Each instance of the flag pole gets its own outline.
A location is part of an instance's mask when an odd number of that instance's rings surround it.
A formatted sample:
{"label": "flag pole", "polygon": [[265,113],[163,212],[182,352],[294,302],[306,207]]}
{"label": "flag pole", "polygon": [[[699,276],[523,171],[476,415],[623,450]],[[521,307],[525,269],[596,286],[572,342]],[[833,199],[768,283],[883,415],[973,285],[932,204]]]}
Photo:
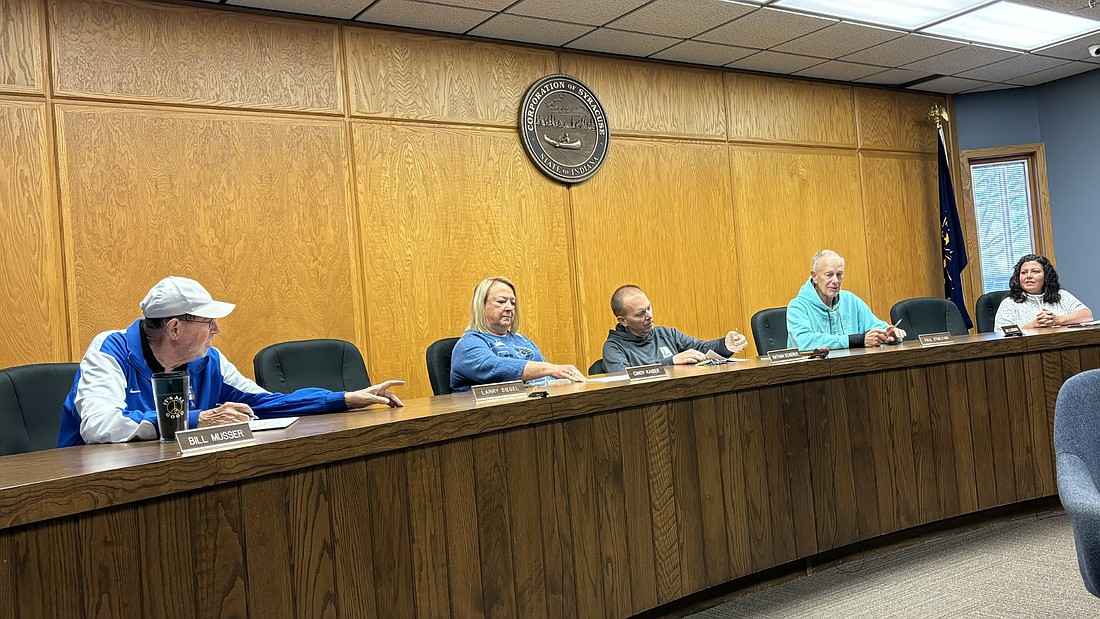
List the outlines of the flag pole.
{"label": "flag pole", "polygon": [[971,328],[973,324],[966,308],[962,282],[962,272],[968,264],[965,243],[962,238],[962,227],[959,217],[950,171],[949,159],[947,155],[946,139],[943,125],[949,121],[947,109],[937,103],[930,110],[929,117],[936,122],[938,138],[938,166],[940,215],[944,285],[944,296],[956,305],[967,329]]}
{"label": "flag pole", "polygon": [[949,117],[946,108],[936,103],[929,111],[929,117],[936,123],[937,129],[942,129],[942,124],[949,122]]}

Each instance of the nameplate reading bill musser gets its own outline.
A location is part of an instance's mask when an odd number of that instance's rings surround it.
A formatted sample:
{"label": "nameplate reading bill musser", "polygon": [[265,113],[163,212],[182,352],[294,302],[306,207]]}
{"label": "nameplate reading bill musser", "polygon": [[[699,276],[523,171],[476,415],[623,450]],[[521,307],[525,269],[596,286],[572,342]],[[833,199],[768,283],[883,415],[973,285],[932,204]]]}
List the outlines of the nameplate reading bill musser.
{"label": "nameplate reading bill musser", "polygon": [[573,77],[558,74],[544,77],[531,86],[524,97],[520,110],[520,133],[524,147],[529,157],[544,174],[562,183],[577,183],[586,180],[595,174],[605,161],[608,153],[610,137],[607,121],[602,105],[589,88]]}

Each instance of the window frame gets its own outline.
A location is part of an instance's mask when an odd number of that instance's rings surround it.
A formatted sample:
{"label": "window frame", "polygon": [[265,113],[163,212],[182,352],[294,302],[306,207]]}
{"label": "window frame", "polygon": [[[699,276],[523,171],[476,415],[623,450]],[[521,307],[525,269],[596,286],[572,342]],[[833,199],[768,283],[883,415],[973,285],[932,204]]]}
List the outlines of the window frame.
{"label": "window frame", "polygon": [[960,162],[961,190],[957,196],[961,200],[964,213],[969,261],[968,269],[975,269],[971,275],[971,285],[984,292],[977,230],[975,205],[971,165],[1025,159],[1028,167],[1031,214],[1033,229],[1033,244],[1037,253],[1046,257],[1056,265],[1046,166],[1045,147],[1042,142],[989,148],[964,150],[959,152]]}

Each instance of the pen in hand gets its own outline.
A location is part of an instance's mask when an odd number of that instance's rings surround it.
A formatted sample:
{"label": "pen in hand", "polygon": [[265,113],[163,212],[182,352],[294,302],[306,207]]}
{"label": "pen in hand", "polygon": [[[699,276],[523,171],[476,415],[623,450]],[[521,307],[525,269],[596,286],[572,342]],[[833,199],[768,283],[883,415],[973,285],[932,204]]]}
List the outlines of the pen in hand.
{"label": "pen in hand", "polygon": [[891,335],[894,339],[891,341],[897,341],[901,339],[897,334],[898,328],[901,323],[903,319],[899,318],[893,325],[889,325],[886,330],[886,333],[889,338]]}

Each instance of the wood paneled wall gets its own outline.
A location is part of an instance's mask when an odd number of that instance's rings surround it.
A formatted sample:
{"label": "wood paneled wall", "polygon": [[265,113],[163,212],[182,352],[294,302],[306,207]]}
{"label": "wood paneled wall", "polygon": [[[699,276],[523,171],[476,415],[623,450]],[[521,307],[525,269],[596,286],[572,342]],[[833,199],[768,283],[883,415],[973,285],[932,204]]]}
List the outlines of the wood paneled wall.
{"label": "wood paneled wall", "polygon": [[62,279],[60,228],[57,213],[53,206],[53,184],[48,157],[48,124],[44,102],[10,100],[0,97],[0,284],[0,359],[54,361],[68,359],[64,293]]}
{"label": "wood paneled wall", "polygon": [[[4,288],[0,313],[20,319],[0,321],[0,366],[78,358],[96,332],[129,324],[147,287],[169,272],[197,277],[219,298],[239,302],[217,344],[247,374],[258,348],[275,341],[319,337],[349,338],[364,350],[372,378],[405,377],[408,397],[429,395],[423,350],[435,339],[459,334],[467,322],[470,290],[484,276],[503,273],[519,284],[524,329],[552,360],[586,366],[598,357],[606,331],[615,323],[606,301],[616,286],[630,281],[646,287],[661,322],[701,337],[715,337],[733,327],[747,333],[753,312],[787,303],[808,274],[808,259],[817,248],[832,247],[848,257],[846,287],[865,298],[881,317],[902,297],[935,295],[940,291],[934,137],[926,111],[943,97],[582,55],[136,0],[0,0],[0,126]],[[525,159],[514,127],[522,94],[537,78],[556,71],[573,75],[592,86],[606,108],[614,137],[606,167],[589,182],[569,188],[548,181]]]}

